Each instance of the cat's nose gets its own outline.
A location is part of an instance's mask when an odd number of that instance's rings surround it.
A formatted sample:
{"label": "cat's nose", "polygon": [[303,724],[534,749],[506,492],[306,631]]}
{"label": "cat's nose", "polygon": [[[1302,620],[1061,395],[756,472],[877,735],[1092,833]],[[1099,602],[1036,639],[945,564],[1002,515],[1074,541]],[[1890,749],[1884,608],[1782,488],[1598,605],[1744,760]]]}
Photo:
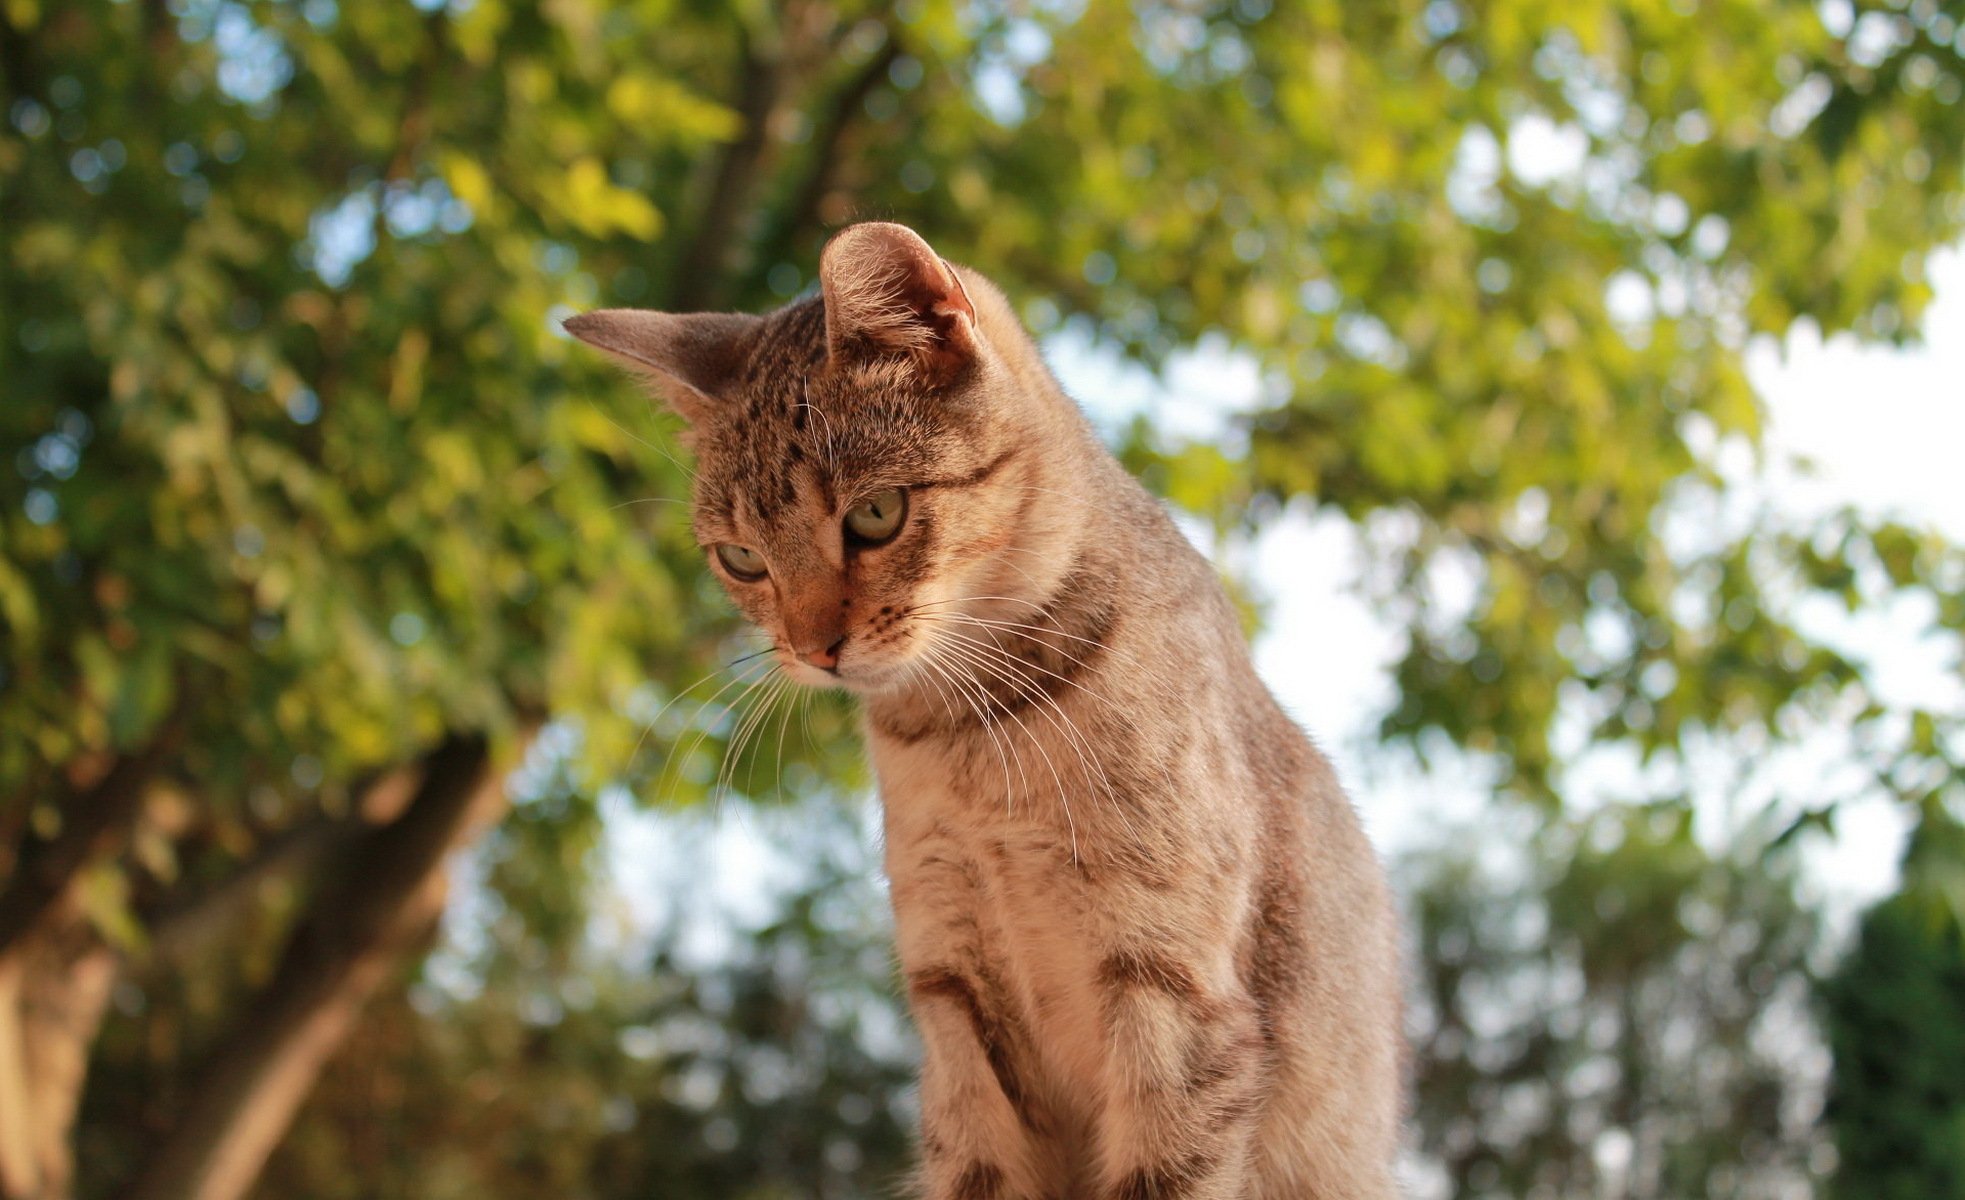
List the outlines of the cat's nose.
{"label": "cat's nose", "polygon": [[829,671],[835,671],[837,667],[839,652],[846,639],[843,635],[823,649],[798,652],[798,657],[803,661],[815,667]]}

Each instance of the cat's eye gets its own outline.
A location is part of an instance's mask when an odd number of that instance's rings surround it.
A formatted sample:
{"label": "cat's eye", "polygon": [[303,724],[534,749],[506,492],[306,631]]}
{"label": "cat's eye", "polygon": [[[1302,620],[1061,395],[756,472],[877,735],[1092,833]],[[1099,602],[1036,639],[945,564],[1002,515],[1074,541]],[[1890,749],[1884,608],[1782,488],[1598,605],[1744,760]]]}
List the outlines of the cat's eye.
{"label": "cat's eye", "polygon": [[907,506],[905,493],[899,489],[889,489],[860,502],[846,512],[844,525],[849,541],[864,545],[875,545],[891,539],[899,530],[906,515]]}
{"label": "cat's eye", "polygon": [[717,544],[714,549],[717,556],[723,565],[734,577],[744,581],[754,581],[763,578],[767,573],[767,568],[762,556],[752,549],[732,544]]}

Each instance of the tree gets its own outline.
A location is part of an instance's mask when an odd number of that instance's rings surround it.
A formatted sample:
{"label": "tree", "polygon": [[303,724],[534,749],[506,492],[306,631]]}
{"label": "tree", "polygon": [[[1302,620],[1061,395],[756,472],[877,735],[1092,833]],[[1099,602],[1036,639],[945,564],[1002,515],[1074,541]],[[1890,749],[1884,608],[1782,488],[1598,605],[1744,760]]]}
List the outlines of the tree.
{"label": "tree", "polygon": [[[820,797],[768,825],[767,842],[796,867],[753,924],[702,911],[700,881],[676,878],[666,916],[651,933],[602,918],[569,939],[522,875],[524,825],[557,819],[559,803],[550,795],[524,802],[508,827],[488,838],[470,911],[426,978],[378,996],[270,1162],[256,1194],[354,1200],[479,1200],[547,1194],[593,1200],[876,1197],[888,1195],[905,1170],[913,1053],[895,991],[884,904],[872,877],[862,806]],[[104,1047],[86,1126],[106,1132],[138,1125],[172,1078],[144,1055],[137,1044]],[[680,814],[659,822],[664,834],[687,844],[710,823]],[[138,1034],[170,1031],[176,1005],[153,1005],[135,1023]],[[113,1184],[114,1169],[85,1171],[85,1183]],[[715,928],[720,950],[704,949],[706,927]]]}
{"label": "tree", "polygon": [[[1261,363],[1270,391],[1240,450],[1134,438],[1133,461],[1175,501],[1241,529],[1302,498],[1360,522],[1409,640],[1390,737],[1493,755],[1513,796],[1554,808],[1574,744],[1621,741],[1667,769],[1691,740],[1732,737],[1748,756],[1814,722],[1858,729],[1880,780],[1937,825],[1954,819],[1957,716],[1890,705],[1856,662],[1795,628],[1793,605],[1820,594],[1865,607],[1898,590],[1930,590],[1940,625],[1965,622],[1959,555],[1927,534],[1850,514],[1822,529],[1726,528],[1693,519],[1718,488],[1712,446],[1757,438],[1757,404],[1739,369],[1744,338],[1798,321],[1892,339],[1914,335],[1927,253],[1958,235],[1965,126],[1956,14],[1937,5],[1506,3],[1013,6],[792,0],[731,8],[673,0],[393,4],[377,0],[10,1],[0,8],[0,439],[11,461],[0,494],[0,1196],[62,1195],[77,1093],[110,998],[174,945],[232,937],[205,1044],[214,1070],[159,1119],[144,1189],[236,1196],[366,998],[417,952],[445,860],[506,804],[497,780],[538,727],[576,731],[586,793],[611,780],[685,803],[715,787],[715,772],[661,771],[674,738],[640,729],[653,707],[722,711],[681,686],[714,664],[728,620],[704,602],[682,511],[683,470],[645,404],[557,336],[555,316],[592,303],[755,308],[800,288],[828,229],[858,214],[898,217],[1001,280],[1043,332],[1070,320],[1149,362],[1214,329]],[[359,939],[323,939],[375,853],[398,865]],[[537,840],[538,864],[574,896],[592,807]],[[1457,570],[1474,584],[1456,605],[1434,582]]]}
{"label": "tree", "polygon": [[1816,1127],[1825,1062],[1807,1014],[1815,921],[1794,896],[1792,863],[1769,864],[1754,837],[1715,855],[1694,840],[1688,813],[1669,807],[1633,807],[1547,828],[1518,861],[1486,864],[1464,850],[1441,851],[1410,868],[1420,976],[1413,1013],[1420,1148],[1454,1196],[1775,1197],[1810,1189],[1821,1165]]}
{"label": "tree", "polygon": [[[1894,1200],[1965,1195],[1965,1034],[1956,1015],[1965,1008],[1965,934],[1942,905],[1934,905],[1922,889],[1912,888],[1872,908],[1862,919],[1856,944],[1820,990],[1835,1067],[1828,1111],[1840,1159],[1832,1194],[1836,1196]],[[1933,848],[1926,842],[1912,846],[1912,867]]]}

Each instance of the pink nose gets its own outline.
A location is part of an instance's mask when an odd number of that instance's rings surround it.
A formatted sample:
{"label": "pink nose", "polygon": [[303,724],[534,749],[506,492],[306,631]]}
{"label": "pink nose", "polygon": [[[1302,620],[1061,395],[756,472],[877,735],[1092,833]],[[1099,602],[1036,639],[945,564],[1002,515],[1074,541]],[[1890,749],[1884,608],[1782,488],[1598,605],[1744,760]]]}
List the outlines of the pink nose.
{"label": "pink nose", "polygon": [[846,639],[842,636],[823,649],[798,652],[798,657],[803,661],[815,667],[829,671],[836,670],[839,657],[839,651]]}

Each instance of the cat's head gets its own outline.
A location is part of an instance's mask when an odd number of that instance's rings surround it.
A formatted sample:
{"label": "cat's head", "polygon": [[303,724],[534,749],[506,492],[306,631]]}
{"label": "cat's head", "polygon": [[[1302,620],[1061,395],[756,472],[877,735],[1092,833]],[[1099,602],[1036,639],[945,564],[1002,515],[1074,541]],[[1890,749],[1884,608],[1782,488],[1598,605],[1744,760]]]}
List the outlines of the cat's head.
{"label": "cat's head", "polygon": [[565,329],[641,374],[688,423],[687,441],[695,451],[694,529],[714,572],[746,617],[771,636],[786,670],[803,682],[876,693],[900,687],[923,668],[928,650],[976,619],[1024,619],[1054,580],[1060,540],[1070,536],[1070,519],[1054,511],[1052,460],[1074,431],[1007,302],[981,276],[948,265],[918,235],[899,225],[869,222],[840,232],[821,256],[820,293],[763,316],[603,310],[569,319]]}

